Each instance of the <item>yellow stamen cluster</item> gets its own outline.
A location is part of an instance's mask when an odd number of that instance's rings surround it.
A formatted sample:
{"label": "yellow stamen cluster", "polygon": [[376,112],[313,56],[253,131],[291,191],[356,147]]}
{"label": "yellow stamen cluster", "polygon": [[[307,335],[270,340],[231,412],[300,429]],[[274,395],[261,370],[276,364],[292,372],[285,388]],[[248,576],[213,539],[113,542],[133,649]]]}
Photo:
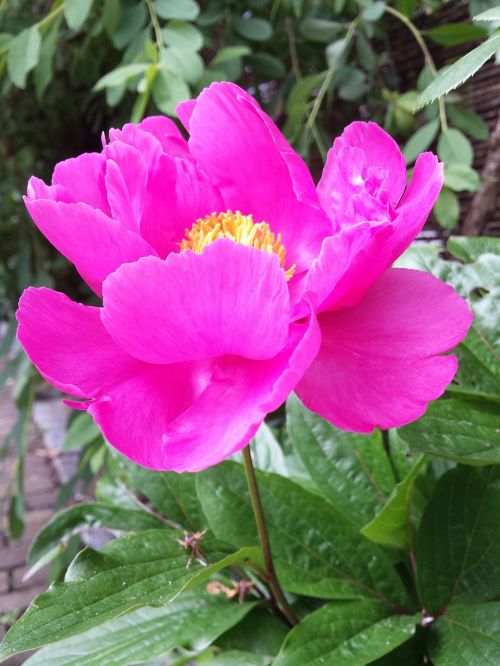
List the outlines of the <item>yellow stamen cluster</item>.
{"label": "yellow stamen cluster", "polygon": [[252,215],[244,215],[239,212],[227,211],[219,214],[213,213],[196,221],[190,230],[186,230],[186,237],[179,243],[180,251],[191,250],[200,255],[206,246],[218,239],[227,238],[235,242],[267,252],[276,254],[284,271],[287,280],[291,279],[295,271],[295,265],[285,269],[285,249],[282,243],[281,234],[276,237],[266,222],[254,223]]}

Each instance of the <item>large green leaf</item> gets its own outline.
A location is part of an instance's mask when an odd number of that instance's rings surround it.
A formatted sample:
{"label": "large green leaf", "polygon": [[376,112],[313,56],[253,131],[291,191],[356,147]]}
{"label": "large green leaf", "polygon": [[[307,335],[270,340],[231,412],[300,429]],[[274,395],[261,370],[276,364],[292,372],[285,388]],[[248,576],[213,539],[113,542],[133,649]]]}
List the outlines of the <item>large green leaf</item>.
{"label": "large green leaf", "polygon": [[116,467],[116,475],[122,477],[127,486],[135,491],[137,495],[145,495],[156,511],[164,516],[178,526],[191,531],[196,531],[206,527],[206,520],[197,498],[195,482],[196,475],[188,473],[178,474],[174,472],[162,472],[154,471],[138,466],[117,453],[113,453]]}
{"label": "large green leaf", "polygon": [[500,602],[491,602],[483,604],[459,605],[452,605],[442,617],[433,625],[429,647],[430,655],[435,666],[485,666],[489,664],[493,666],[499,663],[500,651]]}
{"label": "large green leaf", "polygon": [[500,21],[500,6],[497,6],[484,11],[477,15],[473,17],[473,21]]}
{"label": "large green leaf", "polygon": [[419,420],[398,430],[399,436],[406,442],[413,453],[430,453],[451,460],[473,465],[484,465],[500,463],[500,420],[498,404],[483,401],[454,398],[447,400],[440,400],[430,404],[425,415]]}
{"label": "large green leaf", "polygon": [[290,439],[312,479],[316,484],[324,497],[328,500],[358,527],[365,526],[385,504],[395,484],[395,479],[382,440],[380,432],[367,436],[341,431],[305,407],[293,394],[287,402],[287,428]]}
{"label": "large green leaf", "polygon": [[424,455],[416,460],[414,465],[404,479],[396,485],[387,502],[380,512],[362,529],[362,533],[373,542],[397,548],[406,548],[409,540],[409,531],[411,527],[411,505],[414,483],[425,461]]}
{"label": "large green leaf", "polygon": [[439,480],[423,515],[416,543],[417,579],[421,602],[431,615],[441,611],[454,601],[475,603],[494,599],[500,592],[500,525],[498,519],[500,512],[500,468],[496,466],[482,469],[460,466],[448,472]]}
{"label": "large green leaf", "polygon": [[[409,600],[389,557],[378,547],[363,537],[355,526],[325,500],[289,480],[274,474],[258,472],[257,476],[267,521],[276,566],[280,580],[286,589],[296,593],[335,599],[375,597],[394,607],[404,605]],[[259,543],[244,473],[240,464],[227,462],[197,475],[197,490],[210,527],[216,536],[222,536],[237,547]]]}
{"label": "large green leaf", "polygon": [[223,633],[236,624],[252,610],[254,603],[237,604],[197,589],[184,593],[165,607],[161,608],[145,607],[122,616],[91,630],[42,649],[25,662],[31,666],[104,666],[126,666],[132,663],[137,664],[162,655],[176,646],[198,651],[204,649]]}
{"label": "large green leaf", "polygon": [[452,65],[441,71],[425,90],[421,94],[418,99],[418,106],[421,107],[426,105],[459,86],[469,78],[491,57],[500,49],[500,32],[497,32],[482,44],[465,55]]}
{"label": "large green leaf", "polygon": [[319,666],[323,664],[339,666],[363,666],[386,654],[412,637],[419,616],[388,616],[387,608],[372,601],[365,600],[328,604],[308,616],[290,632],[277,659],[273,662],[274,666]]}
{"label": "large green leaf", "polygon": [[41,44],[41,39],[39,31],[35,25],[22,31],[14,38],[9,42],[9,50],[7,64],[7,68],[9,76],[16,86],[20,88],[25,88],[27,75],[38,63]]}
{"label": "large green leaf", "polygon": [[241,621],[217,640],[217,646],[224,650],[235,650],[269,656],[277,655],[288,632],[288,627],[274,615],[271,612],[269,608],[258,606]]}
{"label": "large green leaf", "polygon": [[225,545],[208,538],[203,541],[203,551],[208,567],[195,560],[189,567],[189,553],[177,542],[175,533],[165,530],[151,530],[114,540],[98,552],[87,548],[79,554],[68,569],[64,583],[53,584],[46,593],[36,597],[22,618],[10,629],[0,647],[0,661],[18,652],[35,648],[73,636],[98,626],[107,621],[144,606],[164,606],[174,599],[183,591],[199,584],[221,569],[236,562],[259,557],[258,549],[247,548],[235,553]]}
{"label": "large green leaf", "polygon": [[82,529],[103,527],[126,532],[134,532],[166,527],[161,520],[143,511],[112,507],[101,504],[79,504],[63,511],[53,517],[37,534],[32,544],[29,555],[27,565],[30,575],[40,568],[44,566],[63,551],[68,540],[73,534],[79,533]]}

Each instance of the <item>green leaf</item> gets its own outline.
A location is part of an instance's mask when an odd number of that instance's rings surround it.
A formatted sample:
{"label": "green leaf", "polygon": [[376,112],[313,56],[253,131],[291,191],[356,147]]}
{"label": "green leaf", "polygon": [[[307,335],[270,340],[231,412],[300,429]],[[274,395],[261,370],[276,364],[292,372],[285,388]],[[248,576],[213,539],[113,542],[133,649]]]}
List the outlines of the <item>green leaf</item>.
{"label": "green leaf", "polygon": [[299,79],[292,87],[286,101],[286,105],[287,119],[283,129],[285,136],[292,142],[297,139],[302,130],[302,126],[307,113],[307,104],[313,92],[323,79],[325,74],[314,74]]}
{"label": "green leaf", "polygon": [[211,666],[268,666],[269,660],[259,655],[245,652],[232,650],[232,651],[225,652],[207,660],[203,657],[200,661],[193,662],[196,664]]}
{"label": "green leaf", "polygon": [[439,129],[439,120],[435,119],[418,129],[410,138],[405,145],[402,151],[407,164],[412,164],[416,159],[420,153],[426,151],[430,146],[436,137]]}
{"label": "green leaf", "polygon": [[26,79],[29,72],[37,65],[39,57],[41,42],[40,33],[35,25],[22,31],[14,38],[10,42],[7,63],[7,68],[8,74],[13,83],[19,88],[24,89],[26,84]]}
{"label": "green leaf", "polygon": [[253,653],[273,657],[278,653],[288,632],[288,628],[272,614],[269,608],[259,606],[254,609],[240,622],[218,639],[217,646],[224,650],[234,650]]}
{"label": "green leaf", "polygon": [[456,127],[466,133],[473,138],[483,141],[487,140],[489,136],[489,130],[487,125],[480,115],[469,109],[449,104],[447,107],[447,112],[450,122]]}
{"label": "green leaf", "polygon": [[317,611],[307,616],[289,634],[273,666],[319,666],[324,663],[339,666],[363,666],[386,654],[413,636],[418,616],[388,616],[387,608],[372,601],[365,600],[332,604],[327,604]]}
{"label": "green leaf", "polygon": [[235,31],[241,36],[252,41],[266,41],[271,37],[273,32],[271,23],[265,19],[253,17],[247,19],[238,17],[233,20],[233,26]]}
{"label": "green leaf", "polygon": [[127,532],[134,532],[156,528],[165,528],[165,524],[157,518],[143,511],[120,508],[97,504],[78,504],[55,515],[37,534],[31,546],[27,564],[29,570],[27,578],[53,559],[64,550],[65,544],[73,534],[77,534],[86,528],[107,528]]}
{"label": "green leaf", "polygon": [[500,463],[500,418],[498,414],[498,405],[458,398],[432,402],[423,418],[397,431],[400,436],[407,443],[413,453],[429,453],[451,460],[472,465],[484,465]]}
{"label": "green leaf", "polygon": [[439,26],[426,30],[425,33],[431,40],[440,45],[446,47],[450,47],[460,45],[472,41],[479,40],[487,36],[488,32],[483,28],[467,23],[450,23],[448,24]]}
{"label": "green leaf", "polygon": [[98,91],[108,87],[113,87],[129,81],[131,79],[145,72],[150,65],[147,63],[134,63],[122,66],[121,66],[109,72],[98,80],[94,86],[92,91]]}
{"label": "green leaf", "polygon": [[344,29],[344,25],[341,23],[320,18],[312,17],[307,17],[300,23],[299,28],[300,33],[307,39],[314,42],[326,43],[327,44],[337,38]]}
{"label": "green leaf", "polygon": [[110,37],[115,47],[120,50],[127,46],[141,30],[146,22],[148,14],[146,3],[132,4],[124,5],[122,2],[119,7],[119,19],[118,23],[111,32]]}
{"label": "green leaf", "polygon": [[58,38],[61,19],[58,17],[53,21],[43,39],[40,51],[39,60],[35,68],[33,76],[37,98],[41,99],[52,77],[53,71],[53,60]]}
{"label": "green leaf", "polygon": [[79,412],[72,420],[66,434],[66,438],[64,444],[64,450],[68,451],[81,448],[100,436],[100,431],[90,415],[86,412]]}
{"label": "green leaf", "polygon": [[447,248],[449,252],[466,263],[470,263],[479,259],[481,255],[488,253],[494,254],[500,256],[500,238],[494,237],[471,237],[453,236],[448,239]]}
{"label": "green leaf", "polygon": [[500,509],[500,468],[496,466],[482,469],[459,466],[440,478],[423,515],[416,543],[417,581],[421,602],[430,614],[435,615],[447,607],[453,602],[466,603],[484,602],[493,599],[500,594],[500,527],[498,521]]}
{"label": "green leaf", "polygon": [[441,134],[438,143],[437,151],[440,158],[446,165],[458,163],[471,167],[473,159],[473,150],[469,141],[461,131],[453,128],[450,128]]}
{"label": "green leaf", "polygon": [[364,527],[361,531],[365,536],[375,543],[392,547],[403,549],[408,546],[408,535],[411,524],[411,502],[414,483],[425,461],[424,456],[420,456],[415,463],[403,481],[399,482],[394,489],[386,504],[373,520]]}
{"label": "green leaf", "polygon": [[93,0],[64,0],[64,14],[67,24],[72,30],[77,31],[82,27],[89,15],[93,4]]}
{"label": "green leaf", "polygon": [[480,185],[480,178],[478,173],[473,169],[465,164],[453,163],[454,164],[445,165],[445,177],[444,184],[451,189],[459,192],[464,191],[473,192],[478,190]]}
{"label": "green leaf", "polygon": [[230,46],[220,50],[213,59],[211,64],[215,66],[224,62],[230,61],[251,54],[251,49],[247,46]]}
{"label": "green leaf", "polygon": [[495,33],[490,38],[461,58],[454,64],[439,72],[437,76],[418,98],[418,108],[422,107],[428,104],[461,85],[469,78],[491,57],[500,49],[500,33]]}
{"label": "green leaf", "polygon": [[493,7],[473,17],[473,21],[500,21],[500,6],[496,7]]}
{"label": "green leaf", "polygon": [[340,98],[346,101],[354,101],[359,99],[367,91],[368,87],[366,74],[361,70],[357,68],[349,66],[345,66],[339,70],[335,79],[335,84],[338,90],[338,94]]}
{"label": "green leaf", "polygon": [[395,485],[395,479],[383,445],[381,434],[377,431],[371,436],[360,435],[339,430],[323,419],[306,408],[294,394],[287,401],[287,429],[291,442],[316,485],[324,496],[357,527],[362,528],[383,507]]}
{"label": "green leaf", "polygon": [[250,558],[259,562],[260,551],[256,548],[247,548],[234,553],[223,544],[206,537],[203,542],[203,554],[209,566],[203,566],[197,561],[188,566],[189,553],[177,542],[176,535],[169,530],[156,529],[116,539],[97,552],[87,548],[78,555],[68,569],[64,583],[54,583],[49,590],[35,599],[22,617],[9,631],[0,647],[0,660],[22,651],[32,649],[82,633],[133,610],[146,606],[165,606],[182,592],[201,583],[218,571],[236,562],[242,562]]}
{"label": "green leaf", "polygon": [[500,602],[491,602],[486,604],[452,605],[442,617],[433,625],[429,645],[429,651],[435,666],[464,666],[496,664],[500,653]]}
{"label": "green leaf", "polygon": [[31,666],[103,666],[105,657],[105,666],[126,666],[132,663],[137,664],[163,655],[172,648],[181,647],[198,651],[205,649],[223,633],[242,620],[254,607],[253,603],[238,604],[196,589],[182,594],[164,608],[145,607],[122,616],[93,629],[41,650],[25,662]]}
{"label": "green leaf", "polygon": [[263,52],[257,52],[247,57],[247,62],[255,72],[270,79],[280,79],[286,76],[286,68],[282,60],[270,54]]}
{"label": "green leaf", "polygon": [[162,34],[164,41],[168,46],[175,47],[181,51],[189,50],[194,51],[199,51],[203,45],[203,34],[197,28],[190,24],[179,20],[174,20],[169,22],[167,26],[162,30]]}
{"label": "green leaf", "polygon": [[177,99],[177,103],[191,97],[189,89],[184,82],[193,84],[197,83],[203,74],[204,65],[201,57],[198,53],[188,50],[181,50],[176,47],[169,47],[162,51],[160,71],[164,73],[165,81],[173,74],[172,80],[168,82],[168,88],[173,98]]}
{"label": "green leaf", "polygon": [[362,17],[365,21],[372,22],[378,21],[383,15],[386,7],[386,3],[380,0],[375,0],[374,2],[370,2],[366,8],[362,13]]}
{"label": "green leaf", "polygon": [[152,92],[154,101],[159,110],[168,115],[175,117],[175,109],[179,103],[191,97],[190,91],[184,79],[177,73],[163,66],[158,72],[154,84]]}
{"label": "green leaf", "polygon": [[[407,603],[406,594],[389,558],[383,551],[363,537],[355,527],[326,501],[291,481],[280,476],[256,471],[266,516],[277,572],[282,585],[291,592],[334,599],[348,599],[373,596],[395,606]],[[245,477],[241,464],[227,462],[197,475],[197,492],[209,525],[216,536],[224,534],[224,539],[236,546],[259,543]]]}
{"label": "green leaf", "polygon": [[460,206],[458,198],[452,190],[446,187],[444,187],[441,191],[433,209],[433,212],[439,224],[446,229],[454,229],[458,222],[460,213]]}
{"label": "green leaf", "polygon": [[200,10],[199,5],[193,0],[154,0],[154,6],[159,17],[163,19],[176,19],[190,21],[195,20],[199,14]]}

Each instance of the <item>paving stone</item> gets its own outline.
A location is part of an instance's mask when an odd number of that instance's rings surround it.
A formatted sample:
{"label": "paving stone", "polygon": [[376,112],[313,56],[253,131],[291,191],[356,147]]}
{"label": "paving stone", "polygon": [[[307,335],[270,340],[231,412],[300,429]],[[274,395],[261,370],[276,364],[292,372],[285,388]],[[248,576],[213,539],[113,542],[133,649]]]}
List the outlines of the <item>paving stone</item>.
{"label": "paving stone", "polygon": [[34,597],[46,591],[48,585],[41,585],[39,584],[20,591],[13,591],[6,594],[2,594],[0,597],[0,613],[8,611],[21,611],[25,610]]}
{"label": "paving stone", "polygon": [[9,587],[9,572],[7,571],[0,571],[0,594],[4,594],[3,593],[8,591]]}

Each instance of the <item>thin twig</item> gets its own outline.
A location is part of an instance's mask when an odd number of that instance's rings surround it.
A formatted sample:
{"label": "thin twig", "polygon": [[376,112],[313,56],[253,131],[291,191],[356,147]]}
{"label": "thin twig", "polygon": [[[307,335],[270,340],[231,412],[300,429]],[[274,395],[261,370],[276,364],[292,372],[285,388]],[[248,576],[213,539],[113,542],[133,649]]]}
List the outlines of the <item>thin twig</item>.
{"label": "thin twig", "polygon": [[[386,5],[385,11],[392,15],[402,22],[412,33],[420,48],[424,56],[425,61],[434,76],[437,74],[437,69],[431,54],[420,31],[410,19],[392,7]],[[443,132],[447,130],[448,128],[444,99],[441,96],[438,100],[439,112],[441,127]]]}

